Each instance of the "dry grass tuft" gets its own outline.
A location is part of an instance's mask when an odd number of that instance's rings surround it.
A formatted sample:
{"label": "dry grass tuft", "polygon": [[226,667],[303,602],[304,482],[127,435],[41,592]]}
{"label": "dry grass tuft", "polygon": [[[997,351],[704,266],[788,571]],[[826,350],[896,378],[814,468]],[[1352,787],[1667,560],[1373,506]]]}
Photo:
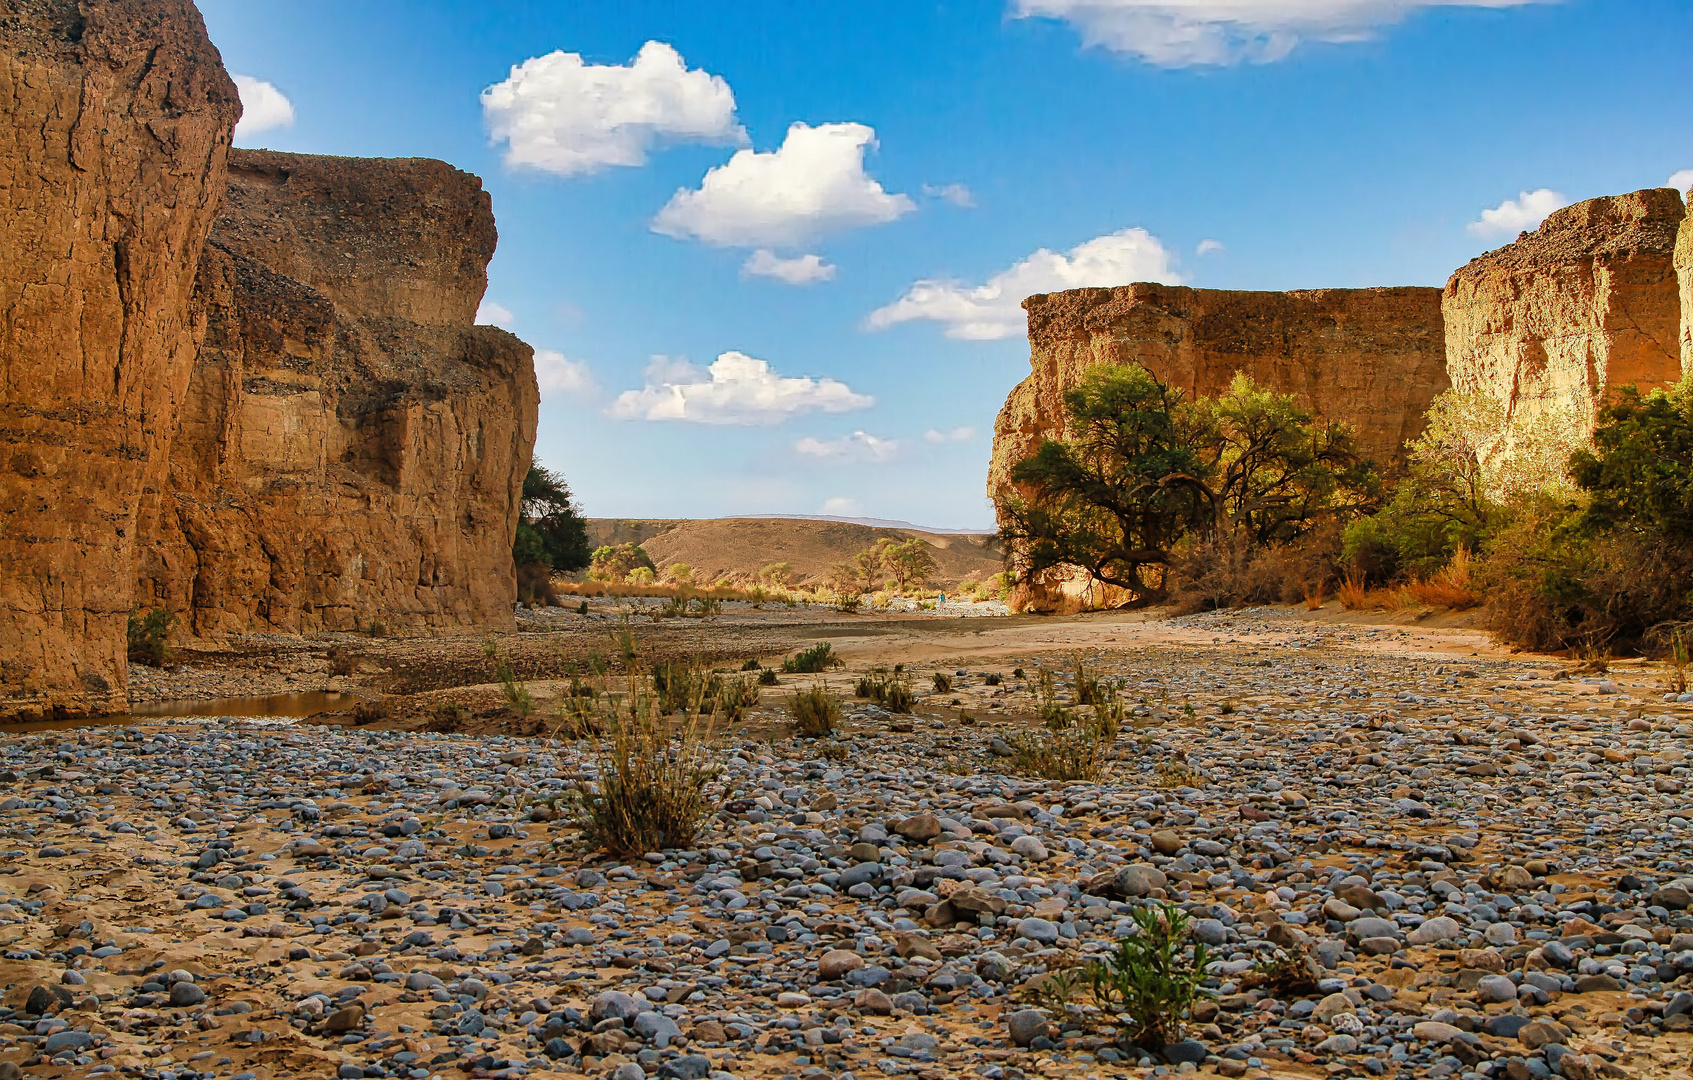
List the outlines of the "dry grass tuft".
{"label": "dry grass tuft", "polygon": [[578,821],[590,842],[616,856],[637,856],[664,849],[689,847],[717,806],[705,790],[721,770],[712,762],[708,744],[711,734],[709,714],[697,711],[685,716],[675,730],[659,714],[641,679],[632,678],[628,700],[602,699],[610,704],[599,716],[605,733],[598,746],[598,784],[581,786],[574,795]]}
{"label": "dry grass tuft", "polygon": [[840,701],[822,685],[816,685],[810,689],[796,692],[790,700],[789,709],[798,736],[805,738],[823,738],[832,735],[839,725],[841,716]]}
{"label": "dry grass tuft", "polygon": [[1065,782],[1096,779],[1101,772],[1105,755],[1105,742],[1089,727],[1076,726],[1056,731],[1044,730],[1014,734],[1007,741],[1014,752],[1007,764],[1014,775],[1035,776],[1054,781]]}

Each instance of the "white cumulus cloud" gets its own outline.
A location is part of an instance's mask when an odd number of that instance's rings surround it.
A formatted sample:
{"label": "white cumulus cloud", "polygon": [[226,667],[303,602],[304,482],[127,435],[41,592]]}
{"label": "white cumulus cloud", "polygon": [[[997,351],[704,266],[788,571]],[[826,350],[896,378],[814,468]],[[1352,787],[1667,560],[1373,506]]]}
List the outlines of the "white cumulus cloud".
{"label": "white cumulus cloud", "polygon": [[1220,241],[1213,239],[1204,239],[1197,245],[1196,254],[1201,257],[1217,252],[1221,252],[1225,250],[1225,245]]}
{"label": "white cumulus cloud", "polygon": [[540,393],[543,399],[587,395],[594,390],[594,381],[586,362],[569,359],[556,350],[537,349],[533,357]]}
{"label": "white cumulus cloud", "polygon": [[734,95],[725,80],[699,69],[688,70],[680,54],[668,44],[649,40],[628,65],[589,65],[580,54],[557,51],[516,64],[505,81],[486,87],[480,97],[492,141],[506,143],[506,165],[531,167],[564,176],[592,173],[609,166],[642,166],[650,149],[662,142],[744,143],[746,134],[736,120]]}
{"label": "white cumulus cloud", "polygon": [[1141,228],[1131,228],[1087,241],[1062,254],[1043,248],[977,286],[949,280],[919,280],[898,300],[869,314],[867,325],[875,330],[910,321],[930,320],[945,324],[947,338],[985,341],[1022,335],[1027,325],[1021,303],[1029,295],[1090,286],[1118,286],[1146,280],[1177,284],[1183,280],[1171,265],[1170,255],[1158,239]]}
{"label": "white cumulus cloud", "polygon": [[916,208],[909,196],[889,193],[864,170],[864,152],[875,145],[874,129],[857,123],[829,123],[814,127],[798,121],[790,127],[781,146],[773,151],[738,150],[726,164],[710,169],[697,190],[679,189],[652,222],[653,231],[680,238],[694,238],[722,246],[796,248],[831,232],[891,222]]}
{"label": "white cumulus cloud", "polygon": [[853,392],[847,385],[831,378],[782,377],[766,361],[734,351],[722,353],[705,372],[686,362],[656,356],[648,368],[643,388],[622,392],[608,411],[615,418],[744,425],[776,424],[801,413],[816,411],[838,413],[871,407],[874,398]]}
{"label": "white cumulus cloud", "polygon": [[922,189],[923,194],[928,197],[941,199],[961,208],[969,208],[975,205],[974,195],[970,188],[961,183],[950,183],[945,185],[923,184]]}
{"label": "white cumulus cloud", "polygon": [[1685,194],[1693,187],[1693,168],[1676,172],[1669,177],[1665,186],[1673,188]]}
{"label": "white cumulus cloud", "polygon": [[761,248],[753,253],[743,264],[742,270],[747,275],[773,278],[786,284],[800,286],[831,280],[835,277],[837,267],[824,261],[817,254],[808,254],[793,258],[783,258],[766,249]]}
{"label": "white cumulus cloud", "polygon": [[900,446],[897,440],[881,438],[860,430],[834,440],[821,440],[814,437],[804,437],[794,444],[795,451],[804,456],[840,462],[884,463],[893,460],[897,455]]}
{"label": "white cumulus cloud", "polygon": [[291,102],[273,83],[238,74],[231,76],[237,87],[243,110],[242,117],[234,129],[234,139],[241,142],[261,132],[292,126],[296,117]]}
{"label": "white cumulus cloud", "polygon": [[956,443],[971,441],[975,436],[975,428],[968,426],[958,426],[945,433],[936,429],[931,429],[926,432],[924,437],[927,442],[933,444]]}
{"label": "white cumulus cloud", "polygon": [[1377,32],[1425,9],[1461,7],[1508,8],[1555,0],[1012,0],[1012,10],[1019,17],[1042,17],[1063,20],[1078,28],[1086,44],[1132,55],[1155,66],[1176,67],[1277,61],[1286,57],[1305,39],[1344,44],[1373,38]]}
{"label": "white cumulus cloud", "polygon": [[825,500],[820,509],[820,513],[824,515],[846,517],[855,517],[862,516],[864,510],[858,500],[844,496],[834,496]]}
{"label": "white cumulus cloud", "polygon": [[510,309],[496,301],[484,298],[479,305],[475,318],[476,325],[491,325],[510,330],[515,321],[515,315]]}
{"label": "white cumulus cloud", "polygon": [[1514,237],[1522,231],[1536,229],[1546,217],[1557,210],[1569,205],[1569,200],[1559,192],[1544,188],[1532,192],[1522,191],[1517,199],[1507,199],[1497,207],[1483,210],[1478,220],[1466,226],[1468,233],[1483,238]]}

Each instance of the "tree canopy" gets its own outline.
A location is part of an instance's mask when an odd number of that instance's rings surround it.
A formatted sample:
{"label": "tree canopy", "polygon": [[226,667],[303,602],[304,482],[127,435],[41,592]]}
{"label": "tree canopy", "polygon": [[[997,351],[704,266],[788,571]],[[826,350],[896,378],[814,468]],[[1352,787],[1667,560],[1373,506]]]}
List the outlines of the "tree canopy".
{"label": "tree canopy", "polygon": [[532,465],[525,477],[522,489],[520,517],[513,548],[514,562],[519,566],[543,565],[557,571],[568,572],[589,567],[591,555],[585,521],[581,515],[562,476],[539,465]]}
{"label": "tree canopy", "polygon": [[1100,365],[1065,395],[1069,437],[1044,440],[1032,455],[1013,467],[1011,477],[1022,493],[1008,501],[1002,538],[1019,557],[1024,580],[1057,566],[1085,570],[1093,579],[1128,590],[1138,601],[1164,597],[1166,571],[1176,546],[1187,536],[1243,535],[1258,546],[1294,541],[1324,520],[1366,511],[1380,498],[1380,480],[1344,424],[1317,421],[1292,398],[1261,387],[1239,374],[1219,398],[1189,401],[1139,366]]}

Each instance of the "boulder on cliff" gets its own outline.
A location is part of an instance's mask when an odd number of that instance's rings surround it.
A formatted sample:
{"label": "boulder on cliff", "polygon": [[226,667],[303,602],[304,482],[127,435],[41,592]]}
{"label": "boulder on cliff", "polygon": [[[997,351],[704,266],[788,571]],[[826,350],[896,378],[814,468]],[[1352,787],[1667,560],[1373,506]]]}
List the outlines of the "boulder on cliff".
{"label": "boulder on cliff", "polygon": [[1608,389],[1629,384],[1645,391],[1677,381],[1684,363],[1678,343],[1682,317],[1675,270],[1675,248],[1685,212],[1680,194],[1667,187],[1584,201],[1555,212],[1535,231],[1475,259],[1451,275],[1443,299],[1448,371],[1456,389],[1483,394],[1500,402],[1513,424],[1545,417],[1575,425],[1577,437],[1589,433]]}
{"label": "boulder on cliff", "polygon": [[536,428],[538,400],[531,348],[503,330],[473,324],[497,236],[490,201],[477,178],[436,160],[356,159],[237,150],[230,154],[228,193],[201,267],[194,301],[207,329],[191,377],[167,487],[145,499],[137,572],[137,602],[183,613],[189,631],[201,635],[353,629],[379,620],[393,629],[509,625],[516,586],[510,548]]}
{"label": "boulder on cliff", "polygon": [[190,307],[200,253],[223,192],[225,157],[240,109],[238,95],[190,0],[6,0],[0,10],[0,336],[0,715],[30,717],[106,712],[126,708],[126,631],[137,508],[143,490],[163,485],[172,432],[198,344]]}

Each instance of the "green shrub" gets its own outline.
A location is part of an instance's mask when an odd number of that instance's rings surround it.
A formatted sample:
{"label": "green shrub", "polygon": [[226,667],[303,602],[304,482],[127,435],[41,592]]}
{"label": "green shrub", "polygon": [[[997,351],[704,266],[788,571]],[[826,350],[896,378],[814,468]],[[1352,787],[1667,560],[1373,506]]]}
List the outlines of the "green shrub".
{"label": "green shrub", "polygon": [[1013,752],[1007,764],[1014,775],[1039,777],[1049,780],[1065,782],[1097,779],[1103,765],[1104,747],[1098,736],[1084,726],[1073,726],[1060,730],[1048,730],[1016,733],[1007,740]]}
{"label": "green shrub", "polygon": [[822,685],[818,685],[808,690],[796,692],[789,701],[789,710],[798,736],[806,738],[823,738],[833,734],[839,724],[841,713],[839,700]]}
{"label": "green shrub", "polygon": [[757,671],[761,669],[761,664],[757,658],[750,658],[743,663],[741,670],[745,672]]}
{"label": "green shrub", "polygon": [[633,682],[627,702],[613,702],[599,718],[606,733],[598,747],[598,782],[573,793],[577,820],[590,842],[617,857],[636,857],[664,849],[690,847],[717,806],[705,790],[721,770],[712,762],[709,750],[710,729],[704,715],[694,712],[673,735],[637,682]]}
{"label": "green shrub", "polygon": [[758,675],[757,683],[761,686],[773,686],[778,684],[778,677],[776,671],[770,668],[763,668]]}
{"label": "green shrub", "polygon": [[1181,1039],[1194,1002],[1209,993],[1201,987],[1211,955],[1204,944],[1192,939],[1189,913],[1168,902],[1157,907],[1138,907],[1132,913],[1138,933],[1118,940],[1117,948],[1104,959],[1092,962],[1083,973],[1099,1008],[1127,1019],[1133,1043],[1154,1053]]}
{"label": "green shrub", "polygon": [[127,654],[130,662],[159,667],[170,661],[173,654],[168,645],[168,636],[177,624],[177,617],[164,608],[154,608],[144,614],[134,611],[129,613],[127,627]]}
{"label": "green shrub", "polygon": [[832,667],[837,666],[840,662],[833,652],[831,645],[827,642],[817,644],[783,660],[782,667],[783,672],[813,674],[823,672]]}
{"label": "green shrub", "polygon": [[985,684],[994,688],[1002,684],[1002,676],[997,673],[990,673],[985,676]]}

